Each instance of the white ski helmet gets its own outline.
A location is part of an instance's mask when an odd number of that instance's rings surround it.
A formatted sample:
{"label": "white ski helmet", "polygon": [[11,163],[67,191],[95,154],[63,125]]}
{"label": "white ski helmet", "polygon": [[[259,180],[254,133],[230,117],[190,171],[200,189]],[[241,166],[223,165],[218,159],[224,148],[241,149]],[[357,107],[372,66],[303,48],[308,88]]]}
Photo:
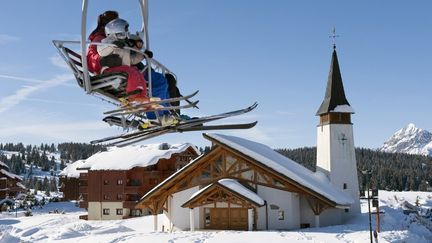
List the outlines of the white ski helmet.
{"label": "white ski helmet", "polygon": [[107,23],[105,27],[105,32],[106,36],[112,36],[116,38],[117,39],[125,39],[128,35],[128,29],[129,25],[127,21],[123,19],[117,18]]}

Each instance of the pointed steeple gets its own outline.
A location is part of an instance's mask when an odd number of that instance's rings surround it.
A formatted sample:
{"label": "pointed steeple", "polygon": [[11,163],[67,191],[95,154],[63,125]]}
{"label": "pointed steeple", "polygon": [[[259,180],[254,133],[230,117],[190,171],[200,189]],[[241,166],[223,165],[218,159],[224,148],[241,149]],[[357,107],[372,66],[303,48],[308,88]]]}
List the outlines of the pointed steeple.
{"label": "pointed steeple", "polygon": [[334,111],[335,108],[340,105],[346,105],[350,106],[349,102],[346,99],[338,62],[335,45],[334,45],[332,57],[329,74],[328,78],[326,91],[324,100],[323,101],[316,114],[318,116]]}

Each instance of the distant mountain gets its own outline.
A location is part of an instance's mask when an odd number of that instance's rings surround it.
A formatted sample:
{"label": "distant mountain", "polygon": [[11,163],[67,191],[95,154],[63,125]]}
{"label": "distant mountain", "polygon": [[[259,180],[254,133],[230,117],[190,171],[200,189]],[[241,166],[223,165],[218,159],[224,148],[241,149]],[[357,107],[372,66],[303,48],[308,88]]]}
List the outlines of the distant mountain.
{"label": "distant mountain", "polygon": [[396,132],[394,135],[379,148],[379,151],[396,153],[403,153],[425,155],[432,157],[432,133],[430,132],[416,127],[414,124],[410,123],[405,127]]}

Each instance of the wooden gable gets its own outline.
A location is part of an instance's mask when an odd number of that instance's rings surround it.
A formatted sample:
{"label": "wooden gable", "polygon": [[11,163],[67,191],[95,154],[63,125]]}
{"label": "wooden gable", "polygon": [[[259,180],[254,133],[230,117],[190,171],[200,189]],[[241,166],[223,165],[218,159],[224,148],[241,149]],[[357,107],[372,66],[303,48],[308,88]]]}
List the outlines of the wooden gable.
{"label": "wooden gable", "polygon": [[136,208],[147,208],[153,213],[157,213],[163,208],[168,196],[174,193],[198,186],[201,188],[210,184],[215,183],[219,180],[225,178],[230,178],[238,181],[249,189],[256,192],[258,185],[269,187],[285,191],[296,193],[307,196],[309,199],[314,201],[314,205],[319,204],[322,208],[331,207],[335,207],[336,203],[280,173],[260,162],[244,154],[209,137],[205,137],[213,141],[213,147],[209,153],[198,158],[187,165],[179,171],[156,187],[142,198],[137,204]]}
{"label": "wooden gable", "polygon": [[263,206],[258,204],[252,200],[244,196],[217,182],[212,184],[206,188],[201,192],[193,198],[183,204],[182,207],[186,207],[193,208],[211,204],[215,204],[219,202],[225,202],[229,204],[232,204],[240,206],[244,208],[251,208],[254,206],[258,207]]}

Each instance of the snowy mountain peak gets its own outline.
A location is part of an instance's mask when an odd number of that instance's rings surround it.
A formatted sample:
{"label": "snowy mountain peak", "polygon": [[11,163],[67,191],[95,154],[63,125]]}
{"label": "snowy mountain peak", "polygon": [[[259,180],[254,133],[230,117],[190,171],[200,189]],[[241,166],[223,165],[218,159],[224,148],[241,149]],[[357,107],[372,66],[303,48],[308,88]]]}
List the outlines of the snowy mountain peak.
{"label": "snowy mountain peak", "polygon": [[383,144],[379,150],[385,152],[395,152],[412,154],[416,154],[427,155],[432,156],[432,133],[428,131],[418,128],[413,123],[409,123],[407,126],[399,130],[387,141]]}
{"label": "snowy mountain peak", "polygon": [[411,123],[408,124],[408,125],[397,132],[397,133],[406,134],[414,134],[418,133],[422,131],[422,129],[416,127],[415,124]]}

